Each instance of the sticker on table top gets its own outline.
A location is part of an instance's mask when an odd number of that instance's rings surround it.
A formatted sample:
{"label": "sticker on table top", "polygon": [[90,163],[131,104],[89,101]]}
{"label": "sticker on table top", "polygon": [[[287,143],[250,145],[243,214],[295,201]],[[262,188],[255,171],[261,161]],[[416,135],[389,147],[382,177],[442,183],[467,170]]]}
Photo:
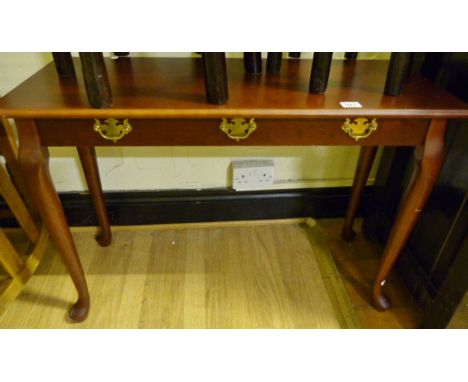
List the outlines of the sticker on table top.
{"label": "sticker on table top", "polygon": [[359,102],[355,101],[348,101],[344,102],[340,102],[340,105],[344,108],[362,108],[362,106]]}

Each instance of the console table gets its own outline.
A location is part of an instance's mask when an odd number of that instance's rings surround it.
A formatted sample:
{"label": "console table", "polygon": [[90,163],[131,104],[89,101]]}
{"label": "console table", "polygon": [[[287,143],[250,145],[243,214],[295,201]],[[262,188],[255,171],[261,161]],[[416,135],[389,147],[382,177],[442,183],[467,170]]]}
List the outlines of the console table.
{"label": "console table", "polygon": [[[0,117],[15,119],[19,138],[19,161],[23,177],[38,211],[64,261],[78,292],[78,299],[69,314],[76,322],[85,319],[89,311],[90,301],[84,273],[61,205],[48,172],[47,159],[47,146],[77,146],[101,229],[98,240],[101,245],[108,245],[112,238],[100,182],[94,146],[130,146],[169,145],[173,146],[248,145],[254,146],[307,145],[357,145],[362,147],[342,236],[348,241],[353,239],[353,219],[378,146],[416,146],[413,180],[401,204],[397,219],[383,254],[373,287],[373,301],[377,309],[389,309],[390,303],[383,293],[384,284],[431,191],[444,159],[444,136],[447,119],[468,118],[468,105],[418,75],[412,77],[398,97],[383,95],[388,61],[333,61],[327,93],[323,95],[310,94],[308,90],[311,62],[307,60],[285,60],[281,72],[264,75],[246,75],[241,59],[227,59],[227,71],[229,83],[229,102],[224,105],[208,105],[205,100],[202,59],[192,58],[131,58],[105,61],[113,96],[113,108],[95,109],[88,105],[82,77],[60,79],[52,62],[0,100]],[[358,102],[361,107],[347,107],[340,102]],[[80,61],[75,59],[74,65],[80,68]]]}

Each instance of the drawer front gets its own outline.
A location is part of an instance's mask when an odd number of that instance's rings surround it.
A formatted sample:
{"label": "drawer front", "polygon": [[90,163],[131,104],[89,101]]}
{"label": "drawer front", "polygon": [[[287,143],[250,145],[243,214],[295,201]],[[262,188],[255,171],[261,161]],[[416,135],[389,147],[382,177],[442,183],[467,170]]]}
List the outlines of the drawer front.
{"label": "drawer front", "polygon": [[370,118],[344,119],[238,119],[152,119],[106,120],[79,119],[36,119],[42,143],[47,146],[78,146],[82,145],[95,146],[216,146],[231,145],[276,146],[299,145],[362,145],[415,146],[423,143],[430,119],[388,119],[378,120]]}

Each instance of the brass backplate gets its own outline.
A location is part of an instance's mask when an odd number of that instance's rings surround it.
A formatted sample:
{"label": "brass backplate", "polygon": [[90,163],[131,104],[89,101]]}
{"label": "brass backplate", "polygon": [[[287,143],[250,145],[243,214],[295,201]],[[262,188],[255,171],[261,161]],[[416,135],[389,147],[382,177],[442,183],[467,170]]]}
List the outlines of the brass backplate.
{"label": "brass backplate", "polygon": [[115,144],[119,140],[123,138],[124,136],[132,131],[132,127],[126,118],[122,123],[115,119],[107,119],[102,123],[97,119],[96,119],[93,127],[94,131],[98,132],[104,139],[113,141]]}
{"label": "brass backplate", "polygon": [[357,141],[367,137],[375,131],[376,131],[378,126],[376,118],[373,118],[370,122],[368,118],[356,118],[352,123],[348,117],[342,125],[342,130],[348,134],[349,136]]}
{"label": "brass backplate", "polygon": [[253,118],[251,118],[248,123],[245,118],[232,118],[230,122],[227,121],[227,119],[223,118],[219,126],[220,130],[224,132],[228,137],[237,141],[247,138],[252,132],[256,130],[257,126]]}

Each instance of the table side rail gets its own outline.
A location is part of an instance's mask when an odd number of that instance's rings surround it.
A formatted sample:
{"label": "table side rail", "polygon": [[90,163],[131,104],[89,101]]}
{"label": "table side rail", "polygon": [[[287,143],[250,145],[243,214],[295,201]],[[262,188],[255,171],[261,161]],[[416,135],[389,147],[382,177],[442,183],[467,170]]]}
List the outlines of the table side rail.
{"label": "table side rail", "polygon": [[[368,136],[361,138],[345,131],[344,124],[357,126],[357,119],[253,119],[255,127],[251,128],[251,117],[246,117],[244,121],[224,120],[225,132],[220,129],[223,119],[127,119],[120,119],[116,123],[119,136],[104,138],[96,129],[96,119],[36,119],[42,145],[47,146],[211,146],[237,145],[262,146],[327,145],[392,146],[416,146],[423,143],[430,121],[429,119],[376,119],[369,117],[363,122],[372,127]],[[235,127],[244,137],[229,137],[228,131]],[[99,119],[99,128],[105,129],[105,120]]]}

